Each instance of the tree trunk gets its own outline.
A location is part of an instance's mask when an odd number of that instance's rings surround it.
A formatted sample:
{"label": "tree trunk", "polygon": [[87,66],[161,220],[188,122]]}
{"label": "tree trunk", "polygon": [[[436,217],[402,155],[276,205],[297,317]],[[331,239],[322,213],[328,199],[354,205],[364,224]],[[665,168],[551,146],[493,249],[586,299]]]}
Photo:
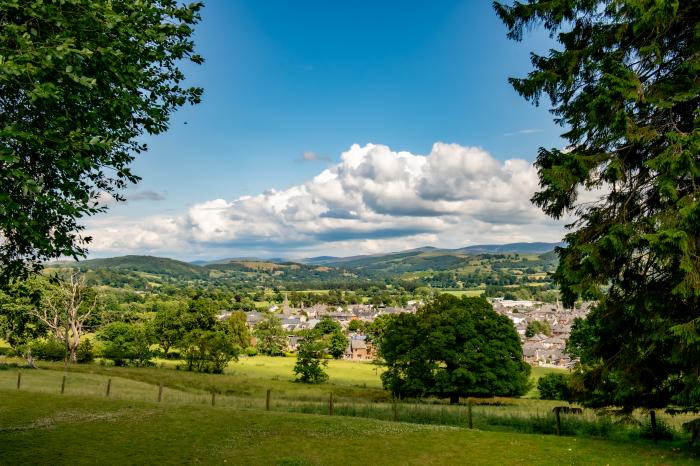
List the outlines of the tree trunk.
{"label": "tree trunk", "polygon": [[31,368],[35,368],[33,356],[32,355],[31,348],[30,346],[27,350],[26,356],[27,366]]}

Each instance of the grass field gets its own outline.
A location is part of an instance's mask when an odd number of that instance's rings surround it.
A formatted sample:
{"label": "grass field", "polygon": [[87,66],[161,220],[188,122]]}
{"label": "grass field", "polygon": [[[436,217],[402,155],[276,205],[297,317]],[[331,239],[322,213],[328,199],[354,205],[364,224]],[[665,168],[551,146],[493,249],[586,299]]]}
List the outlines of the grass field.
{"label": "grass field", "polygon": [[688,453],[676,451],[669,445],[656,446],[646,442],[618,443],[594,439],[558,437],[482,431],[440,426],[430,426],[333,416],[310,415],[203,406],[115,400],[82,395],[63,395],[25,392],[0,388],[0,465],[30,464],[239,464],[263,465],[370,464],[374,465],[521,464],[555,465],[564,464],[697,464]]}
{"label": "grass field", "polygon": [[459,297],[465,296],[469,297],[473,297],[480,296],[484,293],[485,289],[466,289],[464,290],[437,290],[442,294],[450,294]]}
{"label": "grass field", "polygon": [[[281,412],[313,414],[327,414],[329,410],[329,396],[333,394],[335,414],[343,416],[402,421],[419,424],[436,424],[448,426],[467,426],[469,407],[445,405],[445,400],[403,400],[395,405],[391,402],[389,394],[381,388],[377,367],[371,364],[346,361],[331,361],[328,370],[331,376],[330,384],[306,385],[293,382],[292,368],[295,358],[252,357],[231,364],[223,375],[201,374],[174,369],[175,362],[167,361],[163,367],[137,368],[108,367],[97,364],[73,366],[65,373],[63,364],[40,362],[40,366],[47,370],[22,370],[21,390],[37,393],[59,393],[63,376],[66,376],[65,394],[75,396],[104,397],[108,380],[111,379],[110,395],[112,399],[151,402],[157,400],[160,383],[164,385],[162,402],[174,405],[205,405],[211,402],[212,392],[216,392],[216,406],[232,408],[264,410],[266,406],[266,391],[271,388],[270,410]],[[535,389],[526,397],[477,400],[472,408],[474,426],[482,430],[518,432],[553,435],[555,422],[551,409],[563,402],[537,400]],[[637,416],[642,426],[617,426],[612,418],[598,416],[588,409],[583,416],[566,416],[562,421],[562,433],[566,435],[626,440],[640,437],[644,423],[649,421],[643,412]],[[0,389],[10,390],[16,387],[18,369],[0,370]],[[679,432],[681,423],[690,419],[684,416],[672,417],[659,413],[659,419]],[[533,381],[540,376],[557,369],[533,368]],[[681,442],[686,434],[676,435],[676,443]]]}

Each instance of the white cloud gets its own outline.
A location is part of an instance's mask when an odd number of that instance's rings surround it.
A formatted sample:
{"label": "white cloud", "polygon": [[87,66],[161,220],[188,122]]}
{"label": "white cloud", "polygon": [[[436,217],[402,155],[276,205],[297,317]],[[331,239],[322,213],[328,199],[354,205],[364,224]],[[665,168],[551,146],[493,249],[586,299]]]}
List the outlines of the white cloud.
{"label": "white cloud", "polygon": [[271,189],[258,195],[241,197],[231,200],[217,199],[194,205],[181,215],[149,217],[138,222],[106,217],[91,224],[90,232],[95,238],[91,251],[104,255],[110,253],[143,252],[190,257],[201,255],[217,257],[230,253],[240,255],[280,255],[295,257],[317,254],[350,254],[396,250],[426,245],[458,247],[476,243],[498,243],[514,241],[558,241],[563,234],[562,222],[553,222],[528,202],[537,187],[537,173],[529,162],[517,158],[501,162],[480,148],[436,143],[428,155],[417,155],[403,151],[392,151],[388,146],[369,144],[364,146],[354,145],[341,155],[340,162],[324,170],[311,180],[284,190]]}

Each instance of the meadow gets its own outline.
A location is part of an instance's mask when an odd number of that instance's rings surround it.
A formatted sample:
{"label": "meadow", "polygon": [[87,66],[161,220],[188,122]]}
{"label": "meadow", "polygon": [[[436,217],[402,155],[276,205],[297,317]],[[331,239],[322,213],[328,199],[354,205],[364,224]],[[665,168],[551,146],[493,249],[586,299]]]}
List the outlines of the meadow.
{"label": "meadow", "polygon": [[[293,382],[292,369],[296,358],[246,357],[230,365],[223,375],[202,374],[176,370],[176,361],[159,361],[158,366],[145,368],[119,367],[97,364],[73,365],[67,372],[62,363],[41,362],[39,370],[8,368],[0,371],[0,390],[16,391],[18,373],[22,372],[20,392],[58,394],[62,386],[65,395],[106,399],[108,382],[110,386],[109,399],[114,400],[154,403],[160,397],[162,406],[202,406],[214,403],[216,407],[301,414],[338,416],[464,428],[471,424],[475,429],[498,432],[514,432],[553,436],[556,423],[552,408],[566,403],[538,400],[535,388],[522,398],[503,398],[473,399],[471,405],[464,398],[461,405],[451,406],[443,400],[392,400],[389,394],[381,388],[380,378],[381,368],[371,363],[339,360],[328,362],[329,383],[309,385]],[[609,416],[601,416],[589,409],[582,415],[561,415],[561,432],[562,436],[598,438],[620,441],[643,442],[650,437],[646,413],[637,413],[632,424],[621,424]],[[690,416],[669,416],[658,413],[663,432],[674,434],[670,445],[681,448],[688,436],[681,432],[681,426]],[[558,369],[533,368],[533,384],[539,376]]]}
{"label": "meadow", "polygon": [[648,442],[612,442],[598,439],[557,437],[405,423],[335,416],[314,415],[213,406],[120,400],[82,394],[38,393],[0,387],[0,464],[195,464],[329,465],[362,464],[542,464],[695,464],[692,457],[667,445],[654,446]]}

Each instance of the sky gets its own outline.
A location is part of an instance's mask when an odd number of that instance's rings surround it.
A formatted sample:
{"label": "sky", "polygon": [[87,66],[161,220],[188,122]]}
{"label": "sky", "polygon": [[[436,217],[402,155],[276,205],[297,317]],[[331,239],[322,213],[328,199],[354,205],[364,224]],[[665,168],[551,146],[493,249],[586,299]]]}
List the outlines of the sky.
{"label": "sky", "polygon": [[168,132],[146,139],[150,151],[137,157],[132,169],[143,180],[126,191],[127,202],[116,204],[106,199],[109,211],[86,220],[86,234],[91,235],[90,258],[142,253],[188,260],[233,257],[302,257],[390,252],[424,246],[449,247],[527,241],[560,241],[564,224],[547,218],[528,201],[537,188],[537,175],[532,163],[539,147],[563,147],[562,128],[555,125],[546,105],[537,108],[520,97],[508,83],[508,77],[523,77],[530,69],[529,52],[543,53],[555,44],[541,31],[531,31],[521,44],[510,40],[487,0],[442,0],[438,2],[340,1],[208,0],[194,36],[198,52],[205,57],[204,65],[182,64],[189,84],[204,87],[203,103],[174,113]]}

